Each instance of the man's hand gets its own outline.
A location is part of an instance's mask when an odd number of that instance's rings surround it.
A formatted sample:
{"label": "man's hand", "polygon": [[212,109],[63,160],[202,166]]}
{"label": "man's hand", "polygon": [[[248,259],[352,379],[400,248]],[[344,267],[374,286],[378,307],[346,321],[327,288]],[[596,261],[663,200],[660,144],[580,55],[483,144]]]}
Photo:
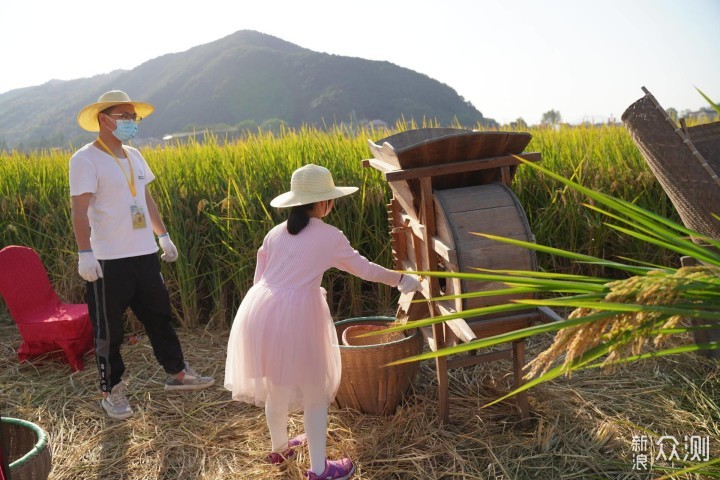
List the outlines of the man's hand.
{"label": "man's hand", "polygon": [[173,262],[177,260],[178,256],[178,251],[176,247],[170,238],[168,233],[163,235],[159,236],[159,242],[163,252],[161,259],[166,262]]}
{"label": "man's hand", "polygon": [[78,271],[81,277],[88,282],[93,282],[103,277],[101,265],[95,257],[92,251],[83,251],[79,253]]}

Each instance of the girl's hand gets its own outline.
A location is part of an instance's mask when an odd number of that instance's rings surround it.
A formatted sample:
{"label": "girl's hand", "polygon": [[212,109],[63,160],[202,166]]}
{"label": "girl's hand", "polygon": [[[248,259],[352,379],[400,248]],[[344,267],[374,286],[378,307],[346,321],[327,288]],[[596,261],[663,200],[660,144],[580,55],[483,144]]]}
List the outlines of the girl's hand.
{"label": "girl's hand", "polygon": [[418,291],[422,288],[420,281],[413,276],[406,274],[402,274],[402,276],[399,285],[397,286],[398,290],[402,293],[406,293]]}

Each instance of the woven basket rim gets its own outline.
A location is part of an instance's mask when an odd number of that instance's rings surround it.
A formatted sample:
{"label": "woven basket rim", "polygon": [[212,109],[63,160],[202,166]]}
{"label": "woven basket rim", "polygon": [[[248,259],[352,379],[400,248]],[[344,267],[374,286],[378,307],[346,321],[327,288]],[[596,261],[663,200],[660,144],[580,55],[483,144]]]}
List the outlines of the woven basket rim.
{"label": "woven basket rim", "polygon": [[[381,325],[366,323],[360,323],[358,324],[349,325],[342,331],[342,345],[349,346],[365,346],[370,345],[381,346],[399,340],[406,338],[405,333],[401,331],[391,332],[367,337],[357,338],[366,333],[377,332],[385,329],[386,325]],[[362,343],[364,342],[371,342],[369,343]]]}
{"label": "woven basket rim", "polygon": [[[415,339],[419,332],[416,328],[411,330],[406,330],[409,334],[400,339],[385,343],[365,345],[346,345],[339,341],[339,347],[342,349],[353,349],[357,350],[366,349],[375,349],[397,345],[404,342],[409,342]],[[396,320],[396,317],[380,316],[370,316],[366,317],[356,317],[334,322],[335,326],[354,325],[360,322],[392,322]]]}
{"label": "woven basket rim", "polygon": [[24,455],[7,466],[11,469],[17,468],[26,464],[39,455],[46,447],[48,443],[48,438],[47,434],[43,428],[29,421],[21,419],[9,417],[1,417],[0,422],[7,424],[26,428],[34,432],[37,439],[32,449]]}

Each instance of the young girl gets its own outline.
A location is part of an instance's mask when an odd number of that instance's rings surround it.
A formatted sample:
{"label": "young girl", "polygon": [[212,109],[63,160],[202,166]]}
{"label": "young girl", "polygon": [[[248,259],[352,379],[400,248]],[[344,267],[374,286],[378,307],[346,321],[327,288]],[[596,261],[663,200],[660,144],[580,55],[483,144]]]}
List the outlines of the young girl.
{"label": "young girl", "polygon": [[[340,382],[341,364],[337,335],[321,283],[323,273],[333,267],[343,270],[364,279],[398,287],[402,293],[418,290],[421,284],[413,276],[392,271],[371,262],[354,250],[341,230],[323,222],[322,218],[330,213],[335,199],[356,192],[358,187],[335,187],[331,174],[326,168],[309,163],[292,173],[291,190],[273,199],[270,206],[281,208],[291,207],[288,220],[271,229],[258,252],[254,283],[241,303],[229,336],[224,387],[232,392],[232,399],[264,406],[272,444],[272,451],[268,456],[269,462],[277,464],[294,455],[294,448],[307,441],[310,457],[309,479],[348,479],[356,468],[349,458],[333,461],[326,460],[327,408],[334,399]],[[288,411],[303,408],[305,433],[288,441]]]}

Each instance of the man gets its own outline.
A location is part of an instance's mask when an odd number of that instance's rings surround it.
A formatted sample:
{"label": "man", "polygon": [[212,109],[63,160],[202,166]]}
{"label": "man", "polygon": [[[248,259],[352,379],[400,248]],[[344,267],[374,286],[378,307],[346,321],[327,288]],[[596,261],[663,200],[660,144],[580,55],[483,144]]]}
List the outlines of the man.
{"label": "man", "polygon": [[70,159],[69,183],[72,200],[72,225],[79,252],[79,274],[87,283],[87,301],[94,330],[96,357],[103,397],[101,404],[109,417],[123,420],[134,414],[124,394],[125,388],[122,378],[125,368],[120,352],[124,330],[122,317],[129,306],[144,327],[157,360],[167,373],[165,390],[200,390],[214,385],[214,378],[201,376],[187,365],[177,336],[171,324],[172,318],[168,292],[160,271],[158,247],[153,234],[157,235],[163,252],[161,259],[172,263],[179,255],[165,227],[148,186],[155,176],[138,150],[123,144],[135,136],[140,121],[154,111],[154,107],[148,103],[132,101],[125,92],[115,90],[102,94],[97,102],[83,108],[76,119],[84,130],[98,133],[97,140],[80,148]]}

